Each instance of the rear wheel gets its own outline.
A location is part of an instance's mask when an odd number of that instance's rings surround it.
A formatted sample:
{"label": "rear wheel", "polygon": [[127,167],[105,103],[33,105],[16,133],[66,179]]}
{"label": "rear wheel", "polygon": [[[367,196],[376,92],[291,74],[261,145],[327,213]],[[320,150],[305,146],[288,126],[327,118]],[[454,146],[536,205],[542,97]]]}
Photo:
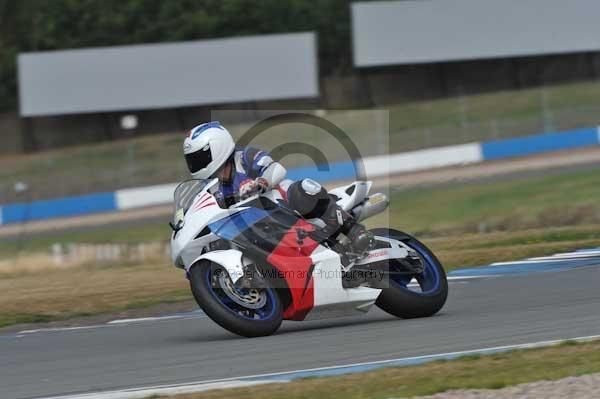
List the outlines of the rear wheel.
{"label": "rear wheel", "polygon": [[[444,306],[448,293],[448,287],[446,274],[441,264],[434,254],[422,243],[415,238],[405,233],[391,229],[372,229],[373,235],[387,237],[401,241],[416,252],[423,263],[424,268],[423,272],[415,275],[395,275],[390,272],[389,287],[383,289],[376,302],[377,306],[388,313],[401,318],[415,318],[433,316]],[[392,271],[393,265],[390,265],[390,271]]]}
{"label": "rear wheel", "polygon": [[270,287],[258,289],[242,289],[234,286],[226,270],[221,266],[206,260],[202,260],[193,266],[189,271],[191,289],[196,302],[210,318],[222,327],[236,334],[247,337],[254,337],[270,335],[278,329],[283,319],[283,314],[281,301],[274,288]]}

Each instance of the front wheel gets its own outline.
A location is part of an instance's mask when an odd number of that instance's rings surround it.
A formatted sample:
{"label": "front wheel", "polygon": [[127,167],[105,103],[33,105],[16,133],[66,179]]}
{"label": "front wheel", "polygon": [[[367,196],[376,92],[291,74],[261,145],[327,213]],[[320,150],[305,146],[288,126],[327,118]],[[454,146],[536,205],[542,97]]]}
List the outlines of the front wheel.
{"label": "front wheel", "polygon": [[[380,228],[371,230],[374,235],[386,237],[401,241],[416,252],[423,263],[424,267],[423,272],[413,276],[407,275],[390,274],[389,287],[383,289],[376,302],[377,306],[388,313],[401,318],[413,318],[428,317],[437,313],[445,304],[448,293],[448,287],[446,274],[441,264],[434,254],[422,243],[415,238],[405,233],[396,230]],[[391,270],[394,265],[390,265]]]}
{"label": "front wheel", "polygon": [[226,270],[221,266],[206,260],[203,260],[192,266],[189,272],[191,290],[196,301],[206,314],[214,321],[222,327],[236,334],[247,337],[254,337],[270,335],[276,331],[282,323],[283,315],[282,304],[280,298],[272,287],[257,289],[242,289],[234,286]]}

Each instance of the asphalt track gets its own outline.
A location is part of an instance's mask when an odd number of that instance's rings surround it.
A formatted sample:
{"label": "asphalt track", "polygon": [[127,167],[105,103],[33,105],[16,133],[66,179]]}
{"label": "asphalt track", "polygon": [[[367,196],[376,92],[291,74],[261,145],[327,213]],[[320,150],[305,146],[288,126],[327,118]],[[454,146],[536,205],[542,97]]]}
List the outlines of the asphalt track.
{"label": "asphalt track", "polygon": [[[402,320],[391,317],[376,308],[365,316],[310,322],[285,322],[277,334],[270,337],[251,339],[238,338],[222,329],[199,313],[163,319],[92,326],[77,329],[43,330],[0,336],[0,398],[26,398],[208,380],[435,354],[600,334],[600,259],[556,259],[551,258],[516,264],[493,266],[479,270],[489,277],[452,281],[447,305],[439,315],[428,319]],[[462,277],[471,277],[482,273],[466,272]]]}

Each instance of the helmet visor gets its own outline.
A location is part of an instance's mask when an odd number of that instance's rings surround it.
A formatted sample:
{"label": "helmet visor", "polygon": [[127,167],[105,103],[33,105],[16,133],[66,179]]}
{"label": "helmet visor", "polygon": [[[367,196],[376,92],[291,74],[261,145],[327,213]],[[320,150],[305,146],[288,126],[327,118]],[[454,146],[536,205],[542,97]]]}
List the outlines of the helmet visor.
{"label": "helmet visor", "polygon": [[195,173],[202,169],[206,168],[212,161],[212,155],[209,146],[205,147],[205,148],[189,154],[185,155],[186,162],[188,166],[190,173]]}

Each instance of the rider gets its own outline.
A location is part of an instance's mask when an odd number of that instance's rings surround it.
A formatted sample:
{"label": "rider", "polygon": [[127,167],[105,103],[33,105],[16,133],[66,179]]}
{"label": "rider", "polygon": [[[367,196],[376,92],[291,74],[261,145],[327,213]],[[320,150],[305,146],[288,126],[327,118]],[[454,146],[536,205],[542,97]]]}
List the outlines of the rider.
{"label": "rider", "polygon": [[234,140],[228,130],[216,121],[195,126],[184,141],[184,155],[192,177],[198,179],[218,178],[220,182],[220,191],[224,198],[225,206],[230,206],[238,199],[246,197],[254,193],[277,189],[283,199],[288,201],[291,207],[307,218],[319,218],[325,222],[325,228],[333,233],[342,232],[350,239],[353,249],[360,251],[368,250],[373,244],[373,236],[360,224],[355,222],[349,214],[338,207],[320,184],[310,179],[293,182],[285,180],[286,170],[279,162],[274,161],[267,152],[249,147],[245,148],[236,148]]}

